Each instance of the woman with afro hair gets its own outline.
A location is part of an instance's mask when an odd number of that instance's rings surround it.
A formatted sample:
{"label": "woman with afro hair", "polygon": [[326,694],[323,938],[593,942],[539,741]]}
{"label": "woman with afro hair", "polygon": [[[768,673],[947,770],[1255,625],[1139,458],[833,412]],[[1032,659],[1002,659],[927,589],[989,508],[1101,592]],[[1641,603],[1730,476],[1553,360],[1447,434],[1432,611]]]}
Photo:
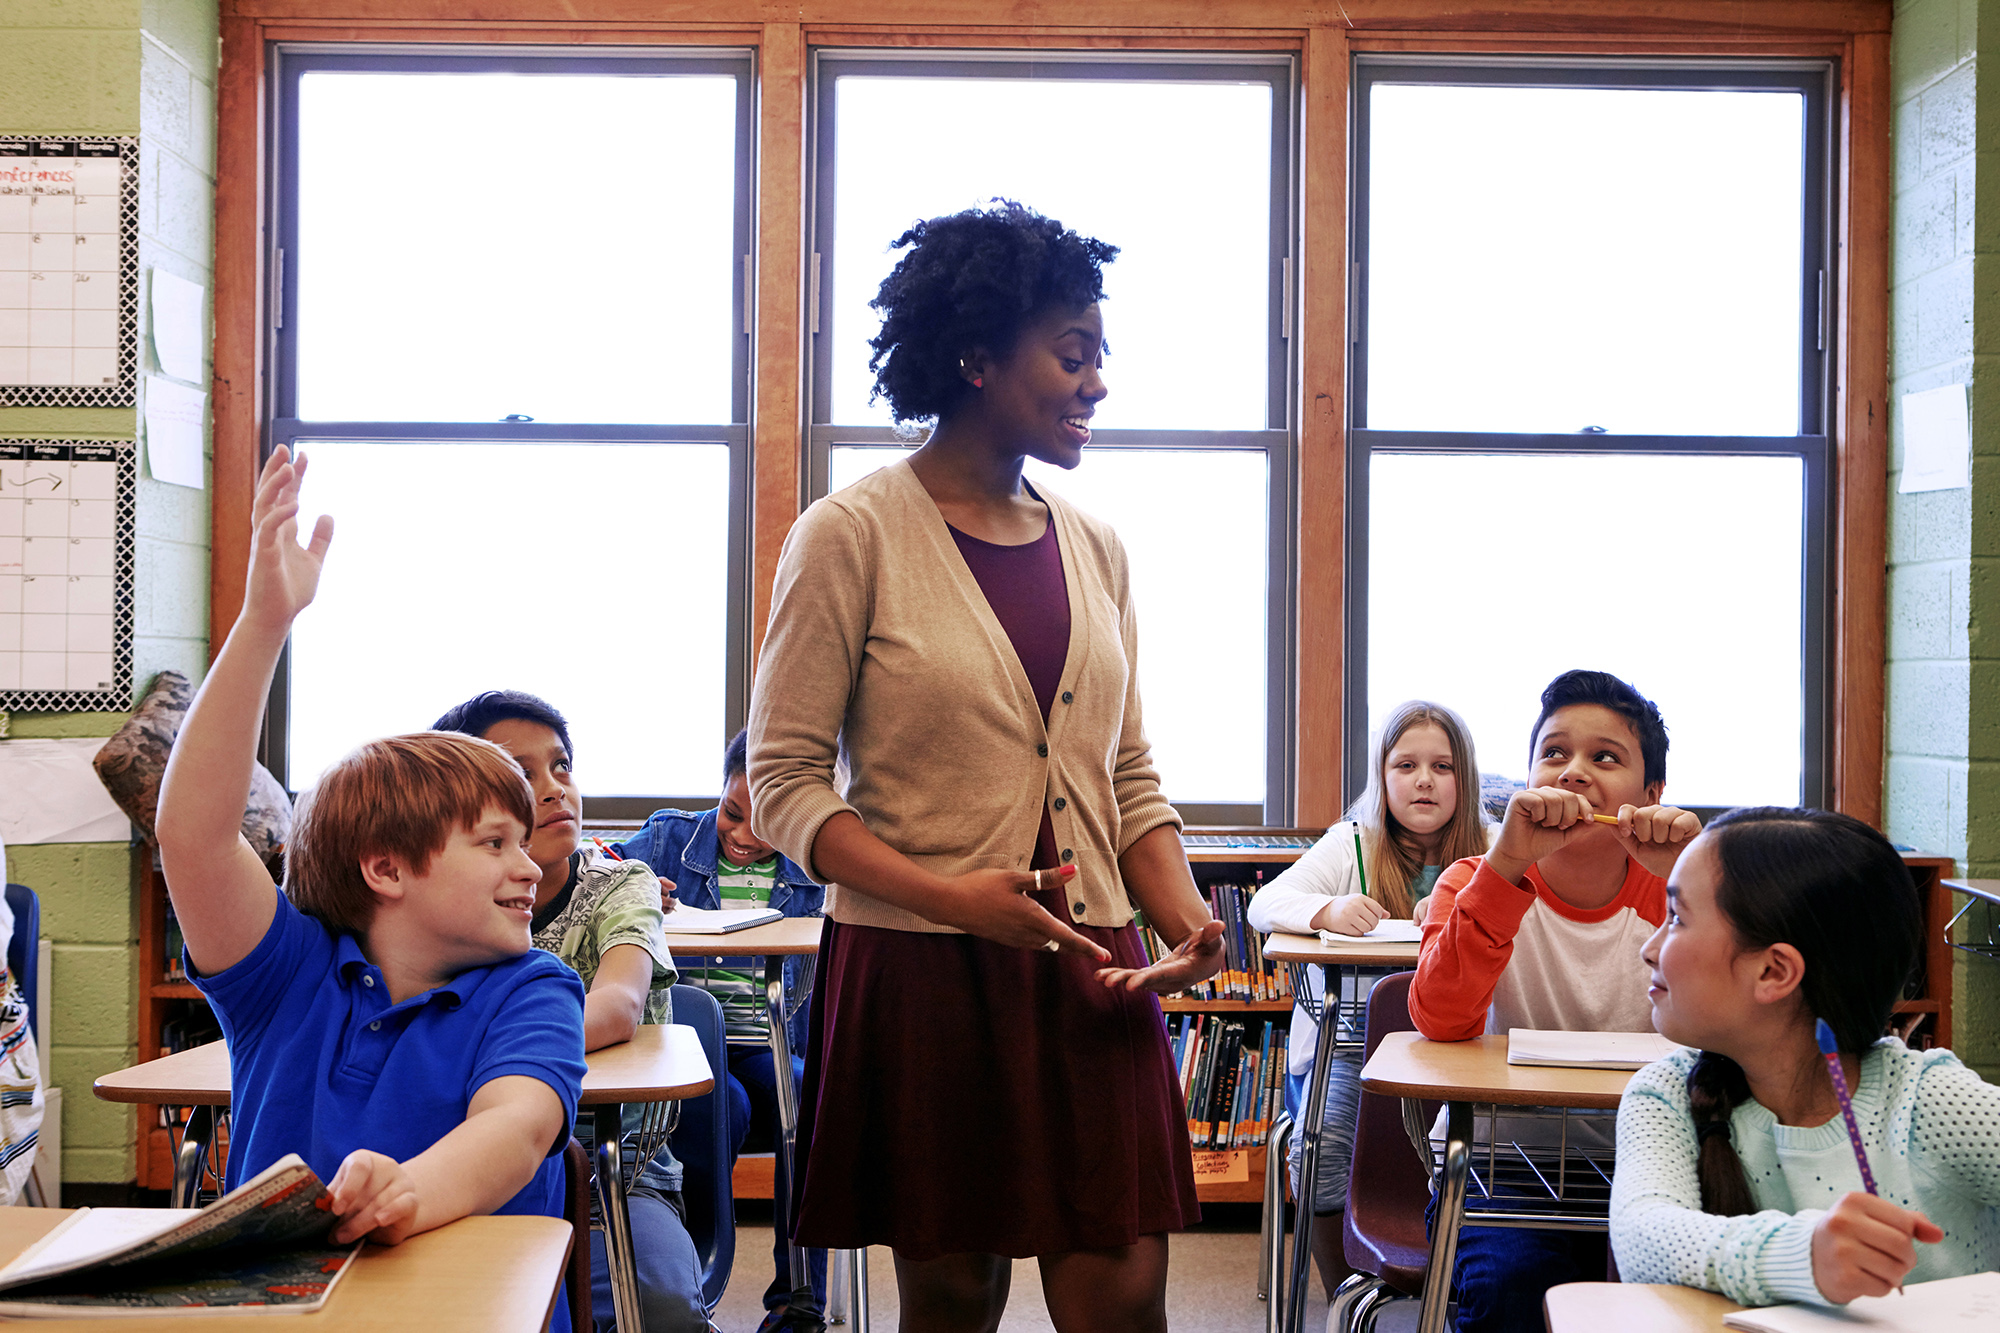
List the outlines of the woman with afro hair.
{"label": "woman with afro hair", "polygon": [[[894,243],[906,251],[872,303],[884,318],[870,365],[899,422],[935,422],[920,450],[808,508],[785,541],[751,706],[749,767],[757,832],[831,887],[801,1108],[794,1237],[803,1246],[894,1248],[904,1330],[994,1330],[1005,1310],[1012,1258],[1035,1256],[1057,1330],[1164,1330],[1167,1234],[1198,1219],[1184,1110],[1155,993],[1177,992],[1221,968],[1220,929],[1197,892],[1143,732],[1135,624],[1125,552],[1112,529],[1023,478],[1024,459],[1076,468],[1103,397],[1102,267],[1117,250],[1014,203],[920,222]],[[1132,921],[1135,906],[1176,950],[1150,966]]]}

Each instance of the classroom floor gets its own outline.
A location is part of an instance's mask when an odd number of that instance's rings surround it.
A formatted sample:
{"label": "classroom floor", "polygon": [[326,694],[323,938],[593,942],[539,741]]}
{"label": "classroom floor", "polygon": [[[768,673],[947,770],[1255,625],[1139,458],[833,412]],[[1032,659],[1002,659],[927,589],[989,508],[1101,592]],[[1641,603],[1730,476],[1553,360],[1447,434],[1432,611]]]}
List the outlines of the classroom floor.
{"label": "classroom floor", "polygon": [[[1259,1227],[1255,1208],[1209,1209],[1210,1219],[1197,1229],[1171,1237],[1168,1300],[1169,1327],[1176,1333],[1265,1333],[1267,1308],[1254,1292]],[[730,1286],[713,1318],[723,1333],[753,1333],[762,1317],[761,1293],[769,1278],[771,1227],[739,1220],[735,1266]],[[1016,1261],[1008,1310],[1000,1326],[1001,1333],[1046,1333],[1051,1327],[1033,1260]],[[895,1333],[898,1325],[893,1255],[879,1246],[869,1253],[871,1333]],[[1306,1333],[1319,1333],[1325,1324],[1327,1306],[1314,1275],[1303,1327]],[[851,1325],[830,1325],[835,1331]]]}

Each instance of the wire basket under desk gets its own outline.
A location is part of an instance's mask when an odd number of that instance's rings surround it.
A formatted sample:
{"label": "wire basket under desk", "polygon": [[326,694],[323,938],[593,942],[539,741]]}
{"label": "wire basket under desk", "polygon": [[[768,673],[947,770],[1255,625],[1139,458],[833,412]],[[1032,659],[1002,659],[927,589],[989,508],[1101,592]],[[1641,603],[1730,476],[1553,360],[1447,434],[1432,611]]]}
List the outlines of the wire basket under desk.
{"label": "wire basket under desk", "polygon": [[[1970,900],[1951,919],[1945,929],[1946,939],[1957,949],[1989,959],[2000,959],[2000,880],[1947,880],[1942,881],[1945,887],[1966,896]],[[1960,920],[1966,920],[1968,939],[1960,940],[1955,937]]]}
{"label": "wire basket under desk", "polygon": [[[1586,1113],[1557,1108],[1475,1106],[1474,1137],[1465,1205],[1465,1225],[1538,1227],[1542,1229],[1604,1231],[1607,1226],[1615,1154],[1613,1148],[1601,1141],[1615,1125],[1614,1112]],[[1433,1124],[1424,1117],[1423,1102],[1403,1098],[1404,1126],[1436,1189],[1444,1169],[1444,1140],[1432,1138]],[[1519,1135],[1525,1125],[1545,1132]]]}
{"label": "wire basket under desk", "polygon": [[[1339,969],[1339,993],[1334,997],[1335,1021],[1335,1041],[1338,1046],[1360,1048],[1365,1042],[1368,998],[1376,981],[1382,977],[1409,969],[1395,966],[1344,966]],[[1314,963],[1287,962],[1292,991],[1297,1002],[1316,1023],[1323,1023],[1325,1005],[1313,984],[1314,974],[1321,972],[1321,965]]]}

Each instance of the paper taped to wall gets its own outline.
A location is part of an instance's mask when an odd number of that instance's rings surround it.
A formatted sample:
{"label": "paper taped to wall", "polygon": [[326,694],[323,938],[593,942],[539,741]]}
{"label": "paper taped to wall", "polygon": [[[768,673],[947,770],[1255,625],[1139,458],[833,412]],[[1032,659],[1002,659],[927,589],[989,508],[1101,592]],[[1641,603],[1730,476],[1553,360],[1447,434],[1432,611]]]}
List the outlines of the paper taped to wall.
{"label": "paper taped to wall", "polygon": [[129,819],[110,797],[92,768],[92,760],[107,737],[67,739],[0,739],[0,841],[15,845],[87,842],[128,842],[132,833]]}

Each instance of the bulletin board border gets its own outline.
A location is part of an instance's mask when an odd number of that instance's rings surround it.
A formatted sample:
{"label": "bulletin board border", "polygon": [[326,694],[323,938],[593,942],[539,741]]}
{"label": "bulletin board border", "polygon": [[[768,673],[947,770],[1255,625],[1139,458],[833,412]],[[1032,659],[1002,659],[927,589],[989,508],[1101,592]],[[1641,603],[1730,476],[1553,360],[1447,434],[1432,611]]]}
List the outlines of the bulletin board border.
{"label": "bulletin board border", "polygon": [[0,407],[135,407],[138,352],[139,229],[140,162],[138,136],[112,136],[81,134],[42,134],[38,135],[0,135],[0,145],[33,147],[56,143],[118,146],[120,158],[118,383],[108,386],[0,385]]}
{"label": "bulletin board border", "polygon": [[99,458],[108,450],[116,464],[113,585],[114,605],[112,684],[106,690],[0,690],[0,710],[19,713],[105,711],[127,712],[132,707],[137,441],[38,437],[0,438],[0,458],[11,458],[19,448],[30,458],[51,461],[75,461],[78,450],[88,450],[84,458]]}

